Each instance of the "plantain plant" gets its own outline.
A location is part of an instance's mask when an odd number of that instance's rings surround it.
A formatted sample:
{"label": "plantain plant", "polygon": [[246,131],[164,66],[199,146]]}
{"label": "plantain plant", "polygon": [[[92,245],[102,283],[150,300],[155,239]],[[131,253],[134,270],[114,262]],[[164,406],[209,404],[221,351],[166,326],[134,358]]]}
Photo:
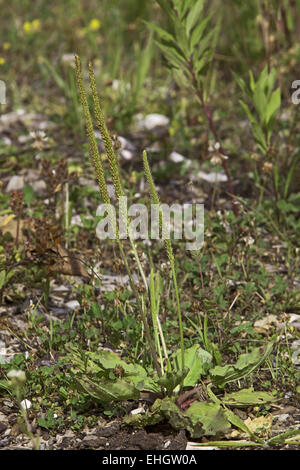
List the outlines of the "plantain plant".
{"label": "plantain plant", "polygon": [[[90,62],[89,67],[89,72],[90,84],[93,100],[96,124],[101,134],[106,151],[113,183],[120,206],[122,216],[126,225],[126,229],[136,263],[145,286],[146,293],[149,291],[147,280],[138,255],[136,246],[130,228],[129,220],[122,211],[122,199],[125,195],[120,175],[118,163],[111,138],[107,129],[98,94],[92,65]],[[154,345],[147,316],[147,312],[146,307],[149,303],[138,290],[134,281],[132,271],[128,263],[119,234],[118,228],[116,226],[116,238],[124,264],[128,274],[132,290],[136,298],[138,308],[142,318],[143,324],[153,361],[159,377],[163,376],[164,370],[158,332],[159,317],[156,311],[157,305],[154,295],[153,286],[153,279],[150,285],[150,307],[155,335],[155,345]],[[94,133],[93,123],[83,82],[80,58],[76,55],[76,78],[81,102],[86,123],[86,129],[89,142],[90,157],[98,182],[101,197],[109,212],[108,216],[112,221],[113,215],[111,202],[105,179],[104,170],[98,148]],[[170,263],[175,292],[178,316],[181,350],[181,369],[180,376],[183,376],[184,364],[184,343],[182,319],[178,285],[176,275],[175,261],[170,239],[166,238],[166,231],[159,199],[155,188],[147,158],[146,151],[143,156],[146,177],[148,182],[153,203],[159,207],[159,213],[160,223],[167,253]],[[165,354],[167,362],[167,368],[169,373],[175,374],[175,371],[170,369],[171,365],[167,359],[165,343],[160,327],[160,336],[163,350]],[[157,350],[160,357],[160,362],[159,364]]]}
{"label": "plantain plant", "polygon": [[[150,375],[142,365],[136,363],[130,364],[122,359],[117,353],[103,350],[96,352],[83,351],[70,344],[66,346],[68,352],[67,358],[71,365],[70,373],[73,378],[73,387],[78,391],[103,404],[131,399],[139,399],[142,392],[154,393],[158,397],[149,413],[143,417],[128,419],[128,425],[149,425],[168,419],[171,425],[177,429],[188,429],[195,438],[206,434],[213,435],[227,431],[231,423],[249,433],[252,439],[258,440],[238,417],[227,408],[227,402],[217,399],[211,389],[212,385],[222,388],[226,383],[249,375],[268,357],[272,349],[272,344],[268,345],[263,353],[257,348],[249,354],[241,355],[236,365],[221,366],[221,360],[216,362],[212,347],[205,341],[206,350],[196,344],[185,350],[184,346],[183,325],[174,254],[157,192],[153,180],[146,152],[144,150],[143,157],[145,175],[149,186],[152,202],[158,206],[159,222],[169,261],[173,282],[177,307],[180,341],[180,348],[170,355],[166,345],[159,317],[159,311],[162,282],[160,275],[155,272],[153,265],[150,271],[149,287],[137,251],[127,216],[123,215],[126,219],[126,229],[140,274],[145,283],[146,296],[139,292],[133,279],[133,275],[116,226],[116,238],[143,323],[144,329],[156,372]],[[81,102],[85,119],[91,160],[97,179],[102,200],[106,205],[111,220],[114,216],[106,182],[104,170],[94,133],[93,123],[84,86],[80,58],[76,56],[76,78]],[[96,86],[95,78],[91,62],[88,68],[96,122],[104,143],[109,163],[110,171],[117,197],[121,199],[124,195],[124,191],[117,160],[112,141],[105,123]],[[250,402],[257,403],[263,399],[265,403],[272,401],[273,397],[249,389],[234,398],[235,407],[240,400],[241,407]],[[195,395],[199,398],[200,391],[205,398],[210,398],[212,402],[205,401],[201,403],[197,400],[186,412],[182,411],[184,402],[189,397]],[[201,382],[201,376],[210,376],[211,386],[205,387]],[[148,321],[148,317],[152,319],[152,329]],[[190,390],[183,392],[183,388]]]}
{"label": "plantain plant", "polygon": [[[89,148],[91,161],[97,178],[100,194],[103,202],[107,205],[108,211],[108,215],[113,221],[113,210],[108,190],[105,179],[104,169],[94,133],[93,123],[83,82],[80,58],[77,55],[75,59],[76,71],[76,78],[82,107],[86,124],[86,130],[89,142]],[[113,144],[105,123],[104,117],[102,112],[96,87],[92,65],[90,62],[89,69],[90,82],[94,105],[96,120],[97,125],[101,134],[105,147],[110,167],[110,170],[116,194],[118,198],[124,196],[124,191],[122,185],[116,156],[113,148]],[[153,360],[159,376],[161,376],[161,370],[153,343],[149,326],[142,300],[135,283],[122,245],[117,226],[116,229],[116,237],[118,245],[129,279],[132,290],[135,295],[139,310],[143,321],[145,332]],[[129,233],[130,239],[136,261],[145,279],[141,264],[132,238]]]}

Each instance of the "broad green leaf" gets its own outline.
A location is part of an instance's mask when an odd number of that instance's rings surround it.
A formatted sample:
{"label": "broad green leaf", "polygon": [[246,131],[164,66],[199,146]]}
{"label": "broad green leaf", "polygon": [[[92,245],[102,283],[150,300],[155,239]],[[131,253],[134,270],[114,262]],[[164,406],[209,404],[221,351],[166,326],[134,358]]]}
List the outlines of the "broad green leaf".
{"label": "broad green leaf", "polygon": [[175,388],[180,384],[187,375],[189,371],[188,367],[186,367],[182,370],[180,370],[176,372],[169,372],[165,374],[160,378],[157,381],[158,384],[166,388],[168,395],[170,395]]}
{"label": "broad green leaf", "polygon": [[221,399],[222,403],[228,406],[241,407],[246,407],[256,405],[260,405],[272,402],[276,400],[274,396],[266,392],[254,391],[252,387],[247,389],[243,389],[237,392],[225,394],[224,398]]}
{"label": "broad green leaf", "polygon": [[68,345],[67,348],[71,353],[66,355],[72,366],[73,377],[85,375],[88,380],[97,383],[101,380],[107,380],[107,373],[110,372],[116,373],[116,370],[119,370],[122,379],[133,384],[138,390],[152,391],[158,393],[161,391],[154,379],[148,377],[147,372],[140,364],[134,364],[128,363],[121,359],[119,355],[111,351],[103,350],[96,352],[88,352],[81,354],[75,347]]}
{"label": "broad green leaf", "polygon": [[199,438],[203,436],[213,436],[228,432],[231,424],[247,434],[255,441],[256,445],[265,445],[264,441],[255,435],[240,418],[224,406],[216,396],[210,390],[213,403],[203,402],[194,402],[185,412],[178,408],[173,399],[167,397],[163,399],[157,399],[153,405],[150,412],[132,417],[125,418],[124,423],[137,427],[142,427],[153,424],[156,424],[166,419],[173,428],[177,430],[184,429],[188,431],[192,438]]}
{"label": "broad green leaf", "polygon": [[191,348],[185,351],[185,365],[189,368],[189,372],[186,377],[184,381],[184,386],[188,387],[196,385],[201,377],[201,375],[205,375],[209,369],[213,364],[213,360],[212,355],[203,349],[199,347],[192,353]]}
{"label": "broad green leaf", "polygon": [[[147,391],[157,393],[161,393],[161,389],[157,383],[158,382],[154,380],[150,377],[146,377],[139,381],[140,382],[135,383],[136,388],[141,391]],[[126,380],[130,380],[130,376],[126,378],[128,379]]]}
{"label": "broad green leaf", "polygon": [[264,116],[264,120],[267,125],[272,117],[280,107],[281,105],[281,97],[280,88],[277,89],[277,90],[273,92],[267,106]]}
{"label": "broad green leaf", "polygon": [[255,441],[259,442],[263,442],[262,440],[253,434],[253,433],[241,419],[235,414],[225,406],[223,400],[222,401],[218,398],[216,396],[212,391],[212,384],[207,385],[207,391],[208,395],[214,403],[220,405],[222,404],[224,409],[224,413],[229,422],[244,432],[248,433]]}
{"label": "broad green leaf", "polygon": [[[85,355],[87,369],[84,368],[84,362],[81,360],[80,367],[82,371],[86,371],[94,373],[97,373],[103,370],[113,371],[117,366],[122,367],[124,375],[136,376],[140,378],[146,377],[147,373],[145,369],[141,365],[128,363],[121,359],[119,355],[112,351],[105,350],[101,350],[97,352],[86,352]],[[72,360],[72,357],[68,357]]]}
{"label": "broad green leaf", "polygon": [[260,87],[256,87],[253,96],[253,103],[262,123],[265,122],[265,116],[267,104],[267,99],[263,91]]}
{"label": "broad green leaf", "polygon": [[259,76],[257,81],[256,83],[256,87],[260,87],[263,91],[264,90],[266,83],[268,79],[268,66],[266,65]]}
{"label": "broad green leaf", "polygon": [[235,365],[217,366],[210,370],[211,377],[214,384],[219,386],[232,381],[240,379],[247,376],[260,366],[261,363],[265,361],[270,354],[272,350],[273,344],[270,342],[262,353],[259,348],[255,348],[251,353],[242,354]]}
{"label": "broad green leaf", "polygon": [[260,89],[264,95],[267,101],[269,97],[268,79],[270,77],[266,76],[265,75],[264,79],[259,82],[256,83],[256,89],[254,90]]}
{"label": "broad green leaf", "polygon": [[[210,367],[212,367],[213,363],[213,359],[211,354],[203,349],[197,344],[196,344],[186,350],[185,351],[184,358],[185,366],[189,369],[188,373],[185,378],[183,384],[186,387],[192,387],[196,385],[201,377],[201,375],[205,375]],[[177,363],[180,364],[180,351],[176,351],[170,358],[174,358]]]}
{"label": "broad green leaf", "polygon": [[130,367],[134,366],[132,364],[128,364],[120,358],[120,356],[116,353],[112,351],[105,350],[101,350],[98,352],[89,352],[87,353],[87,357],[92,361],[106,370],[113,370],[117,365],[121,365],[123,367],[125,366],[127,370],[132,368]]}
{"label": "broad green leaf", "polygon": [[192,430],[188,429],[190,432],[192,437],[197,438],[204,436],[214,436],[220,433],[226,433],[230,429],[230,425],[227,419],[221,406],[217,404],[213,403],[201,402],[194,402],[187,410],[184,415],[190,418],[192,427]]}
{"label": "broad green leaf", "polygon": [[[193,438],[198,438],[206,435],[211,436],[227,432],[230,426],[221,406],[213,403],[201,402],[194,402],[187,411],[183,412],[178,407],[171,398],[166,398],[162,399],[157,399],[154,404],[150,413],[142,416],[136,421],[140,426],[142,422],[147,423],[151,418],[157,421],[159,415],[165,418],[173,428],[177,430],[184,429],[188,431]],[[130,419],[131,423],[126,420],[126,424],[135,424],[135,420]]]}
{"label": "broad green leaf", "polygon": [[[221,406],[214,403],[200,402],[194,402],[183,414],[186,423],[185,427],[190,433],[192,438],[198,438],[204,436],[214,436],[218,434],[227,432],[230,427],[230,425]],[[180,416],[171,413],[163,406],[164,413],[169,419],[170,424],[176,429],[180,428]]]}
{"label": "broad green leaf", "polygon": [[253,370],[268,358],[268,357],[272,351],[273,345],[273,343],[268,343],[264,350],[262,352],[262,348],[254,348],[252,352],[243,354],[240,355],[236,364],[236,368],[242,370],[246,367],[252,369],[251,371]]}
{"label": "broad green leaf", "polygon": [[116,379],[115,381],[107,380],[92,380],[86,377],[75,377],[74,380],[75,385],[77,385],[77,389],[82,392],[101,402],[120,401],[124,401],[130,399],[138,399],[140,396],[140,392],[133,384],[126,381],[122,379]]}

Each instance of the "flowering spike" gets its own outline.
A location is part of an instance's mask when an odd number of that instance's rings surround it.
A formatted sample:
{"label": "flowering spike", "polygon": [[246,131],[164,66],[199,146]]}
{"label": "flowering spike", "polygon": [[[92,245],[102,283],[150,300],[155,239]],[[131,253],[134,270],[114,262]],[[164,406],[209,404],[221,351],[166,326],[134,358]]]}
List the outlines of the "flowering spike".
{"label": "flowering spike", "polygon": [[102,199],[106,204],[110,204],[110,199],[105,180],[104,170],[102,164],[101,159],[98,148],[97,142],[94,134],[94,130],[92,120],[84,87],[83,82],[80,57],[75,56],[76,74],[76,80],[79,92],[80,99],[85,119],[87,136],[88,136],[90,156],[92,164],[95,170],[96,175],[98,182],[100,192]]}
{"label": "flowering spike", "polygon": [[109,163],[110,169],[111,174],[117,197],[119,198],[125,194],[123,190],[119,173],[119,168],[116,156],[113,148],[113,144],[106,125],[103,113],[101,107],[94,74],[92,63],[90,61],[89,65],[89,69],[90,83],[92,94],[94,106],[94,112],[97,126],[101,134],[102,138],[106,151]]}

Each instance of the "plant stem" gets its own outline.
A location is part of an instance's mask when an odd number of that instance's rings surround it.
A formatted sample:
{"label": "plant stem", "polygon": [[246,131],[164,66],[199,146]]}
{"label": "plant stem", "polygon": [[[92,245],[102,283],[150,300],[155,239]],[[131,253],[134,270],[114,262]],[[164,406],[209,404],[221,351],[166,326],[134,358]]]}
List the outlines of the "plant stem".
{"label": "plant stem", "polygon": [[131,287],[134,294],[135,295],[139,310],[141,314],[145,330],[146,337],[149,344],[150,350],[158,376],[161,377],[162,373],[161,372],[161,368],[159,363],[157,357],[151,336],[150,330],[146,316],[140,299],[140,295],[137,289],[132,276],[130,268],[127,261],[126,255],[119,237],[117,237],[117,241],[126,270],[128,274]]}
{"label": "plant stem", "polygon": [[[209,128],[214,137],[215,141],[220,144],[219,150],[218,151],[223,157],[227,157],[225,151],[221,145],[216,128],[213,120],[212,115],[211,109],[207,102],[205,102],[204,97],[203,90],[199,87],[195,72],[193,66],[192,60],[191,59],[187,65],[189,69],[192,79],[192,84],[196,94],[201,104],[206,117],[208,122]],[[230,175],[228,167],[226,158],[222,158],[222,165],[226,174],[228,183],[228,188],[231,195],[235,197],[235,195]],[[234,214],[237,218],[239,216],[239,212],[237,206],[233,203],[233,208]]]}
{"label": "plant stem", "polygon": [[177,281],[174,256],[171,241],[167,236],[165,224],[163,218],[163,214],[160,205],[160,200],[155,187],[153,180],[152,175],[148,161],[146,152],[144,149],[143,155],[144,169],[146,178],[150,188],[150,192],[153,203],[158,205],[159,209],[159,222],[162,229],[162,236],[164,240],[166,249],[170,264],[175,292],[177,308],[179,328],[180,334],[181,354],[182,370],[184,367],[184,340],[182,318],[178,286]]}

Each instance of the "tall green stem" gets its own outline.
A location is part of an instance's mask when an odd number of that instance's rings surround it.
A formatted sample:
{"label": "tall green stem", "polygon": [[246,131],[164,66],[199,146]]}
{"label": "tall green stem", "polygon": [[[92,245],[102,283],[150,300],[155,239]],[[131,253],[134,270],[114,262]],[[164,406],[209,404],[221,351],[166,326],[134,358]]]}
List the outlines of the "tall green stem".
{"label": "tall green stem", "polygon": [[174,286],[176,299],[178,317],[179,329],[180,333],[181,353],[181,362],[182,370],[184,367],[184,344],[183,327],[179,293],[176,272],[175,265],[175,261],[171,241],[167,236],[166,226],[165,225],[162,212],[160,205],[160,201],[154,184],[152,176],[147,157],[146,150],[143,153],[143,159],[146,178],[148,182],[150,189],[151,196],[153,203],[158,205],[159,209],[159,220],[162,230],[162,236],[164,240],[168,257],[170,263]]}

